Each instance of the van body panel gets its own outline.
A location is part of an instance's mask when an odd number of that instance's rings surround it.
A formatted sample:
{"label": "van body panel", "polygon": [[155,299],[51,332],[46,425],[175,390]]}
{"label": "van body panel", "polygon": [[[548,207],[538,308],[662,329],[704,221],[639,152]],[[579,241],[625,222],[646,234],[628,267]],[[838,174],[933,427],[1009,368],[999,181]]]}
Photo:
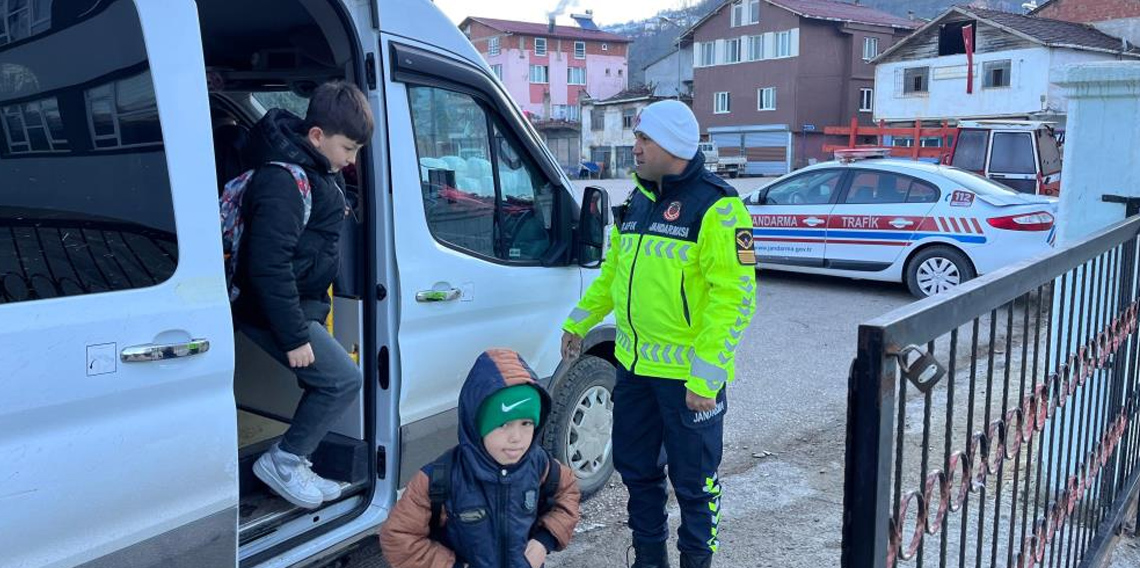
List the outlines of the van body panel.
{"label": "van body panel", "polygon": [[[0,171],[7,183],[30,185],[28,195],[60,195],[45,206],[55,209],[51,218],[29,229],[44,243],[54,238],[66,255],[49,252],[57,244],[40,244],[43,257],[77,259],[86,248],[72,243],[85,238],[87,247],[133,239],[132,229],[112,229],[107,219],[128,219],[176,237],[176,269],[162,282],[148,286],[136,266],[151,271],[139,248],[111,246],[96,258],[107,282],[96,282],[98,271],[71,266],[80,287],[59,296],[0,303],[0,363],[5,369],[5,396],[0,398],[0,500],[5,521],[0,537],[6,567],[73,566],[119,552],[140,567],[175,560],[171,548],[139,544],[171,542],[193,535],[205,557],[234,557],[237,525],[231,521],[238,502],[235,410],[232,386],[234,351],[227,293],[221,264],[216,195],[198,189],[215,186],[203,58],[194,3],[189,0],[116,0],[84,13],[66,14],[72,20],[55,33],[31,36],[22,45],[0,53],[0,64],[15,64],[30,78],[17,101],[49,96],[60,101],[63,140],[69,145],[49,153],[16,154],[11,146],[0,159]],[[120,354],[129,347],[150,346],[194,346],[189,356],[127,363]],[[143,108],[133,116],[120,109],[114,132],[84,129],[109,92],[120,108]],[[92,55],[88,66],[38,58],[39,53]],[[116,46],[71,43],[95,32],[115,34]],[[41,68],[52,77],[51,91],[42,93],[34,80]],[[127,128],[148,119],[147,99],[158,114],[138,131]],[[0,108],[20,104],[0,89]],[[47,222],[76,224],[49,231]],[[160,220],[172,210],[171,226]],[[112,51],[116,56],[98,57],[100,51]],[[106,272],[122,269],[123,278]]]}

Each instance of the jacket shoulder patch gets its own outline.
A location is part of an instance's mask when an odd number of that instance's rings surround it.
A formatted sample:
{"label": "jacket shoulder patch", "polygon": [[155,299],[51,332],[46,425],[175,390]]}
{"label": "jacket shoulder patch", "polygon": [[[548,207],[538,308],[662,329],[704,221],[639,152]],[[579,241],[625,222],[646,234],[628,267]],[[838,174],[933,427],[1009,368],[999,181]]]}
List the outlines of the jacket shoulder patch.
{"label": "jacket shoulder patch", "polygon": [[735,231],[735,243],[736,253],[738,260],[741,265],[755,265],[757,261],[754,246],[752,229],[746,228],[740,228]]}

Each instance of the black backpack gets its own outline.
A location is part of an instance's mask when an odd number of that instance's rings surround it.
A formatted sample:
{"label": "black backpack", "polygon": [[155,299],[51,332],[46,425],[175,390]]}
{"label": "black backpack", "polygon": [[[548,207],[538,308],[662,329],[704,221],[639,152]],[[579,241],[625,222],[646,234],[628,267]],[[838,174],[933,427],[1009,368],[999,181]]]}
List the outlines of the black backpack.
{"label": "black backpack", "polygon": [[[431,506],[430,538],[438,542],[444,542],[444,528],[442,524],[442,512],[443,506],[451,494],[452,479],[451,473],[454,450],[449,450],[432,462],[429,489],[429,495]],[[540,486],[537,508],[537,516],[541,517],[553,508],[553,497],[556,493],[560,484],[561,470],[560,463],[548,455],[548,466],[546,475]]]}

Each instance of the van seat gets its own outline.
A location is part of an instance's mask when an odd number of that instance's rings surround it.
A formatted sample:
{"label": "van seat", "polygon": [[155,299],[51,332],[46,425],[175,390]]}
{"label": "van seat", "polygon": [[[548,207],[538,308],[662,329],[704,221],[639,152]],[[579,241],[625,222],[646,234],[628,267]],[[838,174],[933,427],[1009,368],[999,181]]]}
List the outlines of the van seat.
{"label": "van seat", "polygon": [[248,161],[244,155],[249,142],[250,132],[248,128],[239,124],[221,124],[213,129],[216,170],[220,196],[224,188],[225,184],[249,169]]}

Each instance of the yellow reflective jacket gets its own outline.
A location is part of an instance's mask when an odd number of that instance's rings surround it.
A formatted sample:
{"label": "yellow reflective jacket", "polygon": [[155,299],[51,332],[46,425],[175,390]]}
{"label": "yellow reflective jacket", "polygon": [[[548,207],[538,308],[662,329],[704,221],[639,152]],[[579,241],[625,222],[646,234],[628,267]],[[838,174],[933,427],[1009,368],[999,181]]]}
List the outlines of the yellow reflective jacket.
{"label": "yellow reflective jacket", "polygon": [[756,281],[751,219],[736,191],[724,181],[705,170],[700,153],[680,176],[666,176],[661,186],[633,177],[637,187],[625,204],[617,208],[609,247],[598,276],[563,325],[564,330],[582,337],[613,310],[617,326],[616,357],[629,371],[645,376],[684,380],[689,391],[712,399],[734,376],[734,353],[755,311]]}

